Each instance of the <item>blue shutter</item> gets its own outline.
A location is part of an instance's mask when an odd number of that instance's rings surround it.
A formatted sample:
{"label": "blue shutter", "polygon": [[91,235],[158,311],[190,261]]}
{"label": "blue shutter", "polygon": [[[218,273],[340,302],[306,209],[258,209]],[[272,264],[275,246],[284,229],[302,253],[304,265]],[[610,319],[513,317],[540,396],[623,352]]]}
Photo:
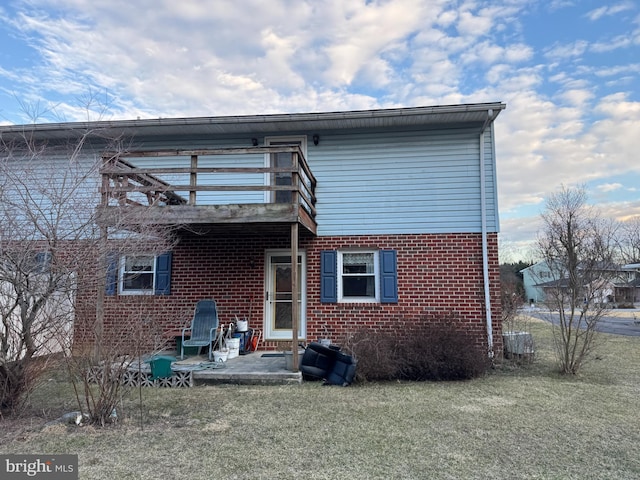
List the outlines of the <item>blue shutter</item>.
{"label": "blue shutter", "polygon": [[380,250],[380,274],[381,294],[380,303],[398,303],[398,289],[397,266],[397,251],[393,250]]}
{"label": "blue shutter", "polygon": [[35,264],[34,271],[38,273],[45,273],[49,271],[51,264],[52,256],[51,252],[40,252],[35,255]]}
{"label": "blue shutter", "polygon": [[321,251],[321,278],[320,299],[321,303],[337,303],[337,251],[333,250]]}
{"label": "blue shutter", "polygon": [[106,275],[105,294],[108,296],[112,296],[116,295],[117,289],[118,267],[118,255],[112,252],[107,254],[106,259],[107,268]]}
{"label": "blue shutter", "polygon": [[156,278],[155,295],[170,295],[171,291],[171,276],[172,252],[167,252],[156,257]]}

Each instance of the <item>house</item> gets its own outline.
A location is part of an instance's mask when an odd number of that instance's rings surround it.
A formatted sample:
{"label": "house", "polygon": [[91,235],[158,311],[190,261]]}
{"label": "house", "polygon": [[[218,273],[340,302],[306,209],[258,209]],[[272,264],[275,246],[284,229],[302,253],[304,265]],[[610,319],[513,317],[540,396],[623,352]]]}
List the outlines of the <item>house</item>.
{"label": "house", "polygon": [[545,291],[542,285],[549,282],[559,280],[548,265],[546,261],[541,261],[520,271],[523,277],[523,282],[525,293],[525,302],[532,304],[543,303],[546,298]]}
{"label": "house", "polygon": [[[640,297],[640,277],[637,264],[632,264],[621,266],[609,263],[601,265],[591,265],[588,269],[589,280],[585,280],[584,291],[591,291],[590,297],[597,303],[616,305],[633,305]],[[550,267],[548,261],[541,261],[522,270],[526,298],[529,303],[544,303],[551,293],[568,288],[569,284],[566,273],[561,266]]]}
{"label": "house", "polygon": [[[184,327],[198,299],[215,298],[222,324],[247,318],[250,328],[262,330],[265,348],[285,349],[296,336],[301,341],[315,341],[326,336],[335,342],[364,327],[380,331],[406,329],[441,315],[455,314],[460,327],[491,353],[501,351],[498,246],[498,217],[494,120],[505,107],[503,103],[490,103],[356,111],[46,124],[0,127],[3,141],[29,133],[29,138],[53,145],[92,131],[81,156],[89,166],[96,156],[102,157],[101,168],[92,179],[101,196],[96,201],[102,231],[117,230],[122,213],[136,212],[139,234],[149,225],[175,226],[175,241],[170,250],[113,256],[107,261],[104,293],[88,287],[81,297],[87,302],[75,322],[95,316],[95,302],[102,302],[104,331],[125,332],[143,298],[153,297],[164,336]],[[104,140],[117,138],[121,147],[115,151]],[[297,258],[297,268],[292,268],[291,258]]]}
{"label": "house", "polygon": [[629,307],[640,301],[640,263],[625,264],[621,267],[619,277],[615,285],[615,299],[619,306]]}

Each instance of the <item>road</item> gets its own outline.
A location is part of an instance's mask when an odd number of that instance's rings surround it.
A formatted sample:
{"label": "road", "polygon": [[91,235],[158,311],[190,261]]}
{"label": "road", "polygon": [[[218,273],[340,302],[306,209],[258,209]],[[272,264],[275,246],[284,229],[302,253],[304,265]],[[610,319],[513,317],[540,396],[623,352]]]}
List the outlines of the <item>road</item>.
{"label": "road", "polygon": [[[632,310],[611,310],[611,314],[602,318],[598,324],[596,329],[601,332],[606,333],[629,336],[640,336],[640,311]],[[525,308],[523,312],[535,318],[558,323],[559,312],[551,312],[547,310],[539,308]]]}

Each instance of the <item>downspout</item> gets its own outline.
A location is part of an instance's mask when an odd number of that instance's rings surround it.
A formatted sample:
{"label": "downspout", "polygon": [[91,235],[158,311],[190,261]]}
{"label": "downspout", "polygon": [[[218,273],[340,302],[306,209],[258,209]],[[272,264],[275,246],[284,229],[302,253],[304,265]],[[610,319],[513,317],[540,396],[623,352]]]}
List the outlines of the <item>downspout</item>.
{"label": "downspout", "polygon": [[488,109],[488,117],[482,127],[480,134],[480,178],[481,200],[481,220],[482,242],[483,270],[484,296],[488,354],[489,358],[494,358],[494,350],[491,301],[489,271],[488,244],[487,219],[485,165],[485,148],[484,141],[486,129],[495,118],[493,114],[493,109]]}

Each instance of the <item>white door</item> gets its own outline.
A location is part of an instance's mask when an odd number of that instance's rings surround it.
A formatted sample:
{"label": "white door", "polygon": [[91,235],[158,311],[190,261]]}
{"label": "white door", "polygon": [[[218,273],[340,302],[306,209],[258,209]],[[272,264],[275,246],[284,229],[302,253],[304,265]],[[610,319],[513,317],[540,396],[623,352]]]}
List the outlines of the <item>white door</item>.
{"label": "white door", "polygon": [[[266,258],[267,265],[265,270],[266,274],[265,284],[266,288],[265,299],[265,339],[269,340],[292,339],[292,303],[291,280],[291,257],[289,251],[272,251],[267,253]],[[306,323],[305,319],[306,303],[306,261],[304,252],[299,252],[298,259],[298,268],[299,290],[298,294],[299,316],[298,335],[300,340],[306,338]]]}

